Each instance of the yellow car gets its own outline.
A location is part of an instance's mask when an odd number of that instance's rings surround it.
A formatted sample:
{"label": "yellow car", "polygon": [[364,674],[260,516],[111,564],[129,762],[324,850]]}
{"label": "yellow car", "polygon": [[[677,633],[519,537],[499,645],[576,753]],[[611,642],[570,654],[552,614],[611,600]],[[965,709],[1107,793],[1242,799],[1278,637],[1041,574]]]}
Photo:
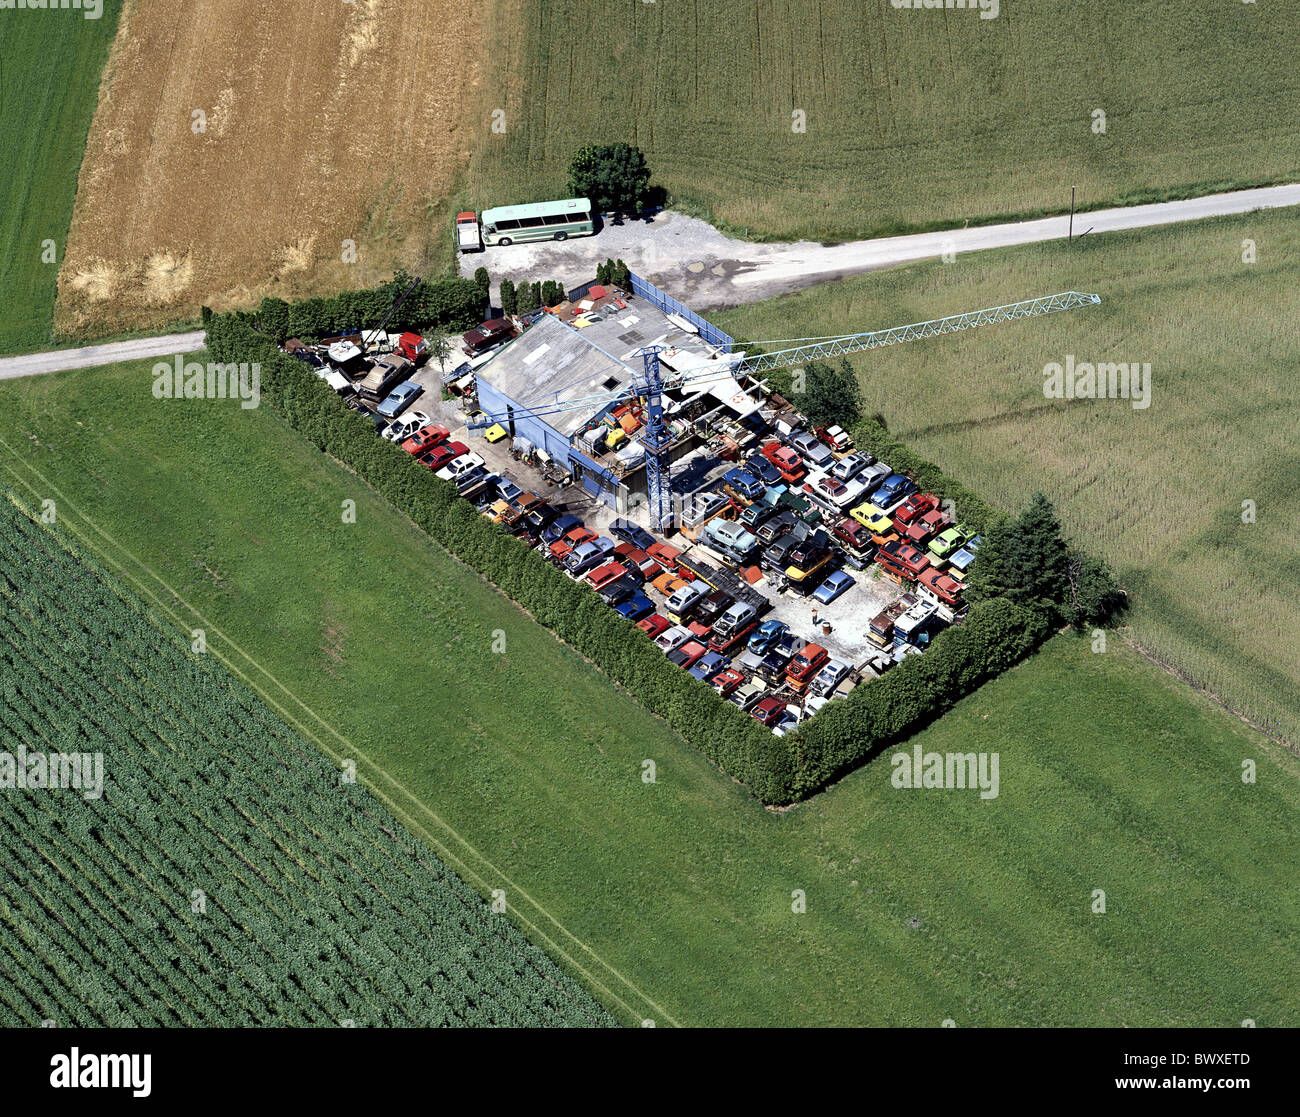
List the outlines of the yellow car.
{"label": "yellow car", "polygon": [[881,510],[870,502],[866,502],[850,510],[850,515],[853,519],[866,527],[874,534],[883,535],[892,529],[892,520]]}
{"label": "yellow car", "polygon": [[484,435],[487,442],[492,443],[498,442],[508,437],[508,433],[504,427],[499,424],[493,424],[485,430]]}

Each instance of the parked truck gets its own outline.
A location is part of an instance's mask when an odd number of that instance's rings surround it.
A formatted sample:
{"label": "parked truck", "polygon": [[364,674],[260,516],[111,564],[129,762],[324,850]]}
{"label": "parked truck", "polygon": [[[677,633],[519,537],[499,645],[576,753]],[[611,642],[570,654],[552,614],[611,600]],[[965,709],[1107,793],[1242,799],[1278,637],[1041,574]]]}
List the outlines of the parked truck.
{"label": "parked truck", "polygon": [[459,252],[464,253],[482,251],[483,247],[480,232],[480,228],[476,213],[471,211],[457,213],[456,220],[456,244]]}
{"label": "parked truck", "polygon": [[379,358],[364,377],[356,385],[359,392],[365,398],[376,401],[385,399],[394,387],[408,378],[413,370],[411,361],[394,353]]}

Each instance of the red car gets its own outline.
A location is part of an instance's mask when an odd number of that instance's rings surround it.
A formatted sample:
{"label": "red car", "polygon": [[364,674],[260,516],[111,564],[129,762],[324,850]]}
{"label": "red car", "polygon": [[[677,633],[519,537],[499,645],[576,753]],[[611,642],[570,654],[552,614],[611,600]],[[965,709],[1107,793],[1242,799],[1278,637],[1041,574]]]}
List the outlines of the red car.
{"label": "red car", "polygon": [[646,548],[647,554],[661,565],[664,572],[671,571],[677,572],[678,562],[682,554],[681,550],[666,543],[656,542]]}
{"label": "red car", "polygon": [[652,581],[664,572],[663,567],[644,551],[629,543],[623,543],[615,548],[615,555],[628,565],[630,574],[634,570],[639,571],[640,581]]}
{"label": "red car", "polygon": [[447,440],[450,436],[450,431],[445,427],[437,424],[433,424],[422,429],[402,443],[402,448],[407,452],[414,455],[418,455],[432,449]]}
{"label": "red car", "polygon": [[472,358],[478,356],[503,343],[517,337],[517,331],[509,320],[501,318],[487,320],[479,326],[463,335],[463,353]]}
{"label": "red car", "polygon": [[592,541],[597,538],[596,533],[580,525],[570,529],[560,539],[549,545],[549,556],[556,561],[561,561],[571,553],[575,548],[583,543]]}
{"label": "red car", "polygon": [[867,553],[874,544],[870,530],[864,525],[850,518],[846,518],[839,521],[833,528],[833,534],[840,543],[854,553],[861,554]]}
{"label": "red car", "polygon": [[914,547],[900,541],[884,543],[877,552],[876,561],[884,571],[899,580],[915,581],[923,571],[929,567],[929,558]]}
{"label": "red car", "polygon": [[744,674],[733,668],[728,668],[715,675],[710,684],[720,696],[725,697],[729,695],[741,685],[745,680]]}
{"label": "red car", "polygon": [[781,472],[783,480],[790,484],[802,480],[806,474],[806,469],[799,455],[792,449],[777,442],[770,442],[762,447],[761,451],[764,457]]}
{"label": "red car", "polygon": [[468,453],[468,447],[457,441],[444,443],[421,455],[416,459],[435,472],[441,469],[451,461],[463,454]]}
{"label": "red car", "polygon": [[906,528],[903,533],[903,538],[908,542],[919,546],[928,540],[934,535],[950,526],[951,520],[942,510],[935,508],[915,518]]}
{"label": "red car", "polygon": [[726,654],[742,644],[756,629],[758,623],[756,619],[751,621],[733,634],[729,636],[713,635],[709,642],[709,650],[722,654]]}
{"label": "red car", "polygon": [[586,579],[592,588],[598,592],[609,585],[628,575],[628,570],[622,563],[611,561],[595,568],[586,575]]}
{"label": "red car", "polygon": [[685,670],[689,670],[706,652],[706,646],[697,640],[690,640],[669,653],[667,657],[669,661]]}
{"label": "red car", "polygon": [[949,606],[954,608],[960,605],[963,586],[950,576],[937,570],[930,568],[922,572],[917,580],[918,584],[926,590],[932,597]]}
{"label": "red car", "polygon": [[891,515],[895,528],[901,531],[905,527],[921,516],[939,507],[939,500],[937,496],[931,493],[916,493],[907,498]]}
{"label": "red car", "polygon": [[751,715],[762,724],[769,727],[775,726],[785,711],[785,702],[777,697],[767,697],[759,701],[750,711]]}
{"label": "red car", "polygon": [[656,612],[637,623],[637,628],[644,632],[649,638],[653,639],[670,627],[670,622],[664,617]]}

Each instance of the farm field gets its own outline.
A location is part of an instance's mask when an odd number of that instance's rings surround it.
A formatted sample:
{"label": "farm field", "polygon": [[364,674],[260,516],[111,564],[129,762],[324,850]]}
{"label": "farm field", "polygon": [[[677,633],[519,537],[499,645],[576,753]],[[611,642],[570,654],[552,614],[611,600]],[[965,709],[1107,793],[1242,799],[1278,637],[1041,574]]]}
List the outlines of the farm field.
{"label": "farm field", "polygon": [[[74,203],[78,171],[95,107],[100,77],[122,6],[120,0],[106,0],[99,20],[87,20],[77,11],[5,13],[0,45],[0,151],[5,152],[5,170],[0,179],[0,323],[0,355],[36,349],[50,345],[58,273]],[[43,241],[55,242],[56,262],[44,262]]]}
{"label": "farm field", "polygon": [[[107,67],[103,98],[90,135],[59,288],[57,326],[64,334],[99,335],[196,319],[201,306],[252,305],[265,294],[291,296],[365,286],[391,274],[395,261],[416,269],[427,257],[446,262],[450,228],[426,213],[431,202],[443,199],[469,152],[464,101],[478,81],[478,15],[473,6],[372,0],[335,4],[200,0],[132,0]],[[345,241],[355,242],[354,262],[347,262]]]}
{"label": "farm field", "polygon": [[61,753],[97,758],[70,788],[8,787],[0,799],[0,1026],[256,1026],[260,1025],[501,1026],[601,1025],[613,1023],[599,1005],[404,830],[359,784],[341,781],[340,771],[174,628],[166,628],[0,493],[0,751],[10,758]]}
{"label": "farm field", "polygon": [[[1300,965],[1300,893],[1285,842],[1300,796],[1297,760],[1114,641],[1104,656],[1068,636],[979,691],[917,739],[925,749],[999,752],[1000,796],[894,790],[886,763],[871,763],[812,801],[786,813],[766,812],[603,678],[268,413],[221,402],[163,403],[152,399],[149,362],[0,385],[0,477],[28,504],[56,500],[61,528],[101,549],[185,633],[204,626],[212,654],[227,659],[328,752],[357,757],[359,775],[409,828],[484,889],[501,887],[526,932],[562,958],[623,1023],[700,1024],[1118,1025],[1300,1023],[1300,999],[1284,976]],[[1259,762],[1257,783],[1241,782],[1242,759]],[[1090,912],[1096,888],[1107,891],[1107,915]],[[641,782],[643,759],[657,761],[657,783]],[[342,501],[355,500],[356,524],[342,523]],[[791,912],[793,891],[807,894],[807,913]]]}
{"label": "farm field", "polygon": [[[477,112],[482,121],[503,109],[506,128],[477,142],[457,209],[534,200],[564,192],[568,159],[582,143],[633,142],[645,151],[656,180],[682,209],[757,238],[844,240],[1068,209],[1072,185],[1086,206],[1160,200],[1300,175],[1300,124],[1276,107],[1296,102],[1300,80],[1290,59],[1300,22],[1295,6],[1202,5],[1173,17],[1161,6],[1109,0],[1083,5],[1002,3],[994,20],[972,10],[899,10],[886,1],[738,0],[646,4],[604,0],[570,6],[527,0],[519,4],[496,3],[486,26],[497,28]],[[1092,131],[1097,110],[1105,114],[1105,134]]]}
{"label": "farm field", "polygon": [[[1295,745],[1300,744],[1300,568],[1294,537],[1300,518],[1300,409],[1291,385],[1300,356],[1297,322],[1300,237],[1292,211],[1278,211],[1053,245],[978,254],[865,276],[714,316],[732,336],[754,339],[811,336],[898,325],[1069,289],[1098,293],[1102,306],[854,356],[869,413],[882,412],[893,434],[1003,509],[1018,509],[1037,487],[1055,502],[1070,533],[1109,560],[1134,596],[1127,630],[1134,640],[1248,717]],[[1043,367],[1073,355],[1078,361],[1151,363],[1151,402],[1136,411],[1129,400],[1045,399]],[[1257,263],[1242,262],[1247,240],[1255,247]]]}

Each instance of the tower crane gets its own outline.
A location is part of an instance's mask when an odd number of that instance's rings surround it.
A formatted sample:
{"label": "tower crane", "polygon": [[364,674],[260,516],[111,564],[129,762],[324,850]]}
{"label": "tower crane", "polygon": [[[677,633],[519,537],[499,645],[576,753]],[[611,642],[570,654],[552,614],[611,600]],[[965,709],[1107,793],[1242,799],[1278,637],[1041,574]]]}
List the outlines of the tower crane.
{"label": "tower crane", "polygon": [[470,430],[516,420],[522,415],[539,417],[582,409],[596,412],[631,398],[646,399],[646,422],[640,439],[645,448],[646,478],[652,525],[663,531],[671,516],[669,455],[672,437],[664,421],[662,395],[665,390],[688,387],[703,387],[712,382],[749,376],[755,379],[765,373],[803,364],[1004,322],[1020,320],[1100,304],[1099,295],[1069,291],[942,318],[879,330],[818,338],[790,339],[792,346],[759,355],[729,354],[732,360],[719,360],[716,367],[664,374],[658,357],[667,347],[652,344],[630,354],[643,362],[639,374],[620,359],[610,357],[632,374],[633,382],[601,394],[513,409],[510,415],[482,416],[469,424]]}

